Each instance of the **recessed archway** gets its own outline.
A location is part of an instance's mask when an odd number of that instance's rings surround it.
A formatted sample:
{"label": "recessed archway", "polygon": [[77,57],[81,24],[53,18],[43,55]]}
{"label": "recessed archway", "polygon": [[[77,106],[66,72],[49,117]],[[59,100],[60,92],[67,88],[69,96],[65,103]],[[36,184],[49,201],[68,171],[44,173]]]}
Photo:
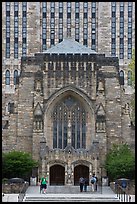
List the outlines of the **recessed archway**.
{"label": "recessed archway", "polygon": [[64,167],[60,165],[54,165],[50,167],[50,185],[64,185],[65,183],[65,167]]}
{"label": "recessed archway", "polygon": [[84,165],[79,165],[75,167],[74,170],[74,185],[79,185],[79,179],[82,175],[83,178],[89,178],[89,167],[88,167]]}

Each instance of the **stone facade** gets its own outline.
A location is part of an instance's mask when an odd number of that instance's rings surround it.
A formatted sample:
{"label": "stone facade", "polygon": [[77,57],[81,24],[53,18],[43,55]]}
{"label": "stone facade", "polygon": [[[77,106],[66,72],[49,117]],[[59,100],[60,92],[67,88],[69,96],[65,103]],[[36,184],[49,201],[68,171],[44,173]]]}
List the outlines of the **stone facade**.
{"label": "stone facade", "polygon": [[[49,175],[49,180],[51,185],[55,183],[68,184],[74,185],[78,184],[78,177],[82,171],[84,175],[90,177],[94,171],[100,178],[101,172],[101,165],[104,161],[106,153],[114,143],[121,143],[126,141],[132,143],[131,136],[131,129],[129,125],[130,121],[128,108],[125,108],[121,97],[124,92],[119,79],[119,62],[117,57],[107,57],[103,54],[98,54],[88,49],[84,51],[84,47],[78,43],[71,39],[67,39],[63,42],[53,48],[55,49],[50,49],[45,53],[37,53],[33,56],[23,57],[21,61],[21,73],[16,88],[14,100],[15,104],[13,113],[10,114],[9,125],[3,132],[3,150],[17,149],[18,150],[30,152],[33,158],[39,161],[40,163],[38,176],[44,174]],[[64,173],[64,180],[58,181],[54,178],[53,173],[58,166],[60,168],[60,172]],[[63,45],[67,44],[72,48],[71,53],[63,53]],[[76,170],[79,168],[86,170]],[[58,49],[59,53],[55,53]],[[77,48],[79,48],[79,55]],[[62,52],[60,51],[62,47]]]}
{"label": "stone facade", "polygon": [[[34,158],[40,161],[38,176],[45,173],[49,176],[51,184],[58,183],[54,178],[55,169],[59,167],[61,174],[64,174],[63,184],[77,184],[81,169],[84,168],[84,175],[90,177],[93,171],[100,177],[101,171],[100,165],[104,160],[107,151],[113,143],[128,142],[134,150],[134,131],[130,123],[130,109],[129,105],[131,96],[133,90],[127,79],[128,67],[130,60],[127,55],[128,49],[128,18],[130,18],[128,11],[128,2],[124,2],[124,59],[119,59],[120,39],[119,41],[120,23],[120,2],[116,2],[116,57],[111,57],[111,41],[112,35],[111,25],[112,21],[111,2],[96,2],[96,6],[94,10],[92,2],[88,2],[88,8],[84,2],[79,2],[79,14],[78,16],[75,2],[71,2],[71,15],[69,11],[69,2],[63,2],[63,20],[61,17],[60,11],[61,3],[55,1],[53,13],[50,9],[51,3],[46,1],[46,41],[45,48],[43,48],[43,40],[42,27],[44,24],[42,2],[27,2],[26,12],[22,2],[18,2],[18,12],[14,11],[15,6],[14,2],[9,2],[10,10],[8,6],[6,11],[6,2],[2,2],[2,36],[3,40],[2,45],[2,121],[3,125],[2,140],[2,145],[3,151],[8,151],[15,149],[27,151],[31,153]],[[61,116],[55,117],[56,111],[54,107],[63,108],[65,113],[64,103],[69,104],[76,102],[77,112],[67,106],[67,117],[62,118],[63,112]],[[62,134],[64,139],[61,144],[58,132],[53,141],[53,135],[56,135],[56,128],[53,128],[53,119],[64,121],[67,125],[62,126]],[[135,2],[132,2],[132,49],[135,45]],[[16,33],[18,40],[18,58],[14,57],[15,49],[15,25],[15,20],[18,27],[18,33]],[[22,58],[23,52],[23,33],[25,18],[26,20],[26,53]],[[6,44],[8,36],[8,28],[10,31],[10,41],[9,58],[6,57]],[[95,37],[95,41],[96,47],[91,51],[92,45],[94,21],[96,22]],[[124,85],[120,85],[119,74],[120,70],[124,70]],[[76,38],[76,28],[79,28],[79,43],[71,40]],[[6,85],[6,70],[10,73],[10,83]],[[14,71],[18,71],[17,83],[14,85]],[[61,23],[63,31],[61,43],[57,44],[60,40],[59,30],[61,29]],[[62,148],[53,148],[56,138],[58,140],[57,147],[62,144]],[[75,127],[72,122],[75,117],[79,122]],[[79,108],[84,113],[76,117]],[[79,129],[80,127],[80,135],[73,140],[71,135],[79,135]],[[51,44],[52,34],[54,30],[54,44]],[[87,36],[87,44],[84,45],[85,41],[84,32]],[[53,20],[54,18],[54,29],[52,27]],[[79,23],[76,18],[79,16]],[[87,14],[85,16],[84,8]]]}

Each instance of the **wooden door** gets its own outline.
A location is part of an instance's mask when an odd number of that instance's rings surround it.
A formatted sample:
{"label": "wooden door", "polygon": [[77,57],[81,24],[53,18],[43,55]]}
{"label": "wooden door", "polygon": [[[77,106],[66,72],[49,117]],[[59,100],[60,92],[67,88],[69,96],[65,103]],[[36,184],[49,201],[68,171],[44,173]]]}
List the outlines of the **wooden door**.
{"label": "wooden door", "polygon": [[65,181],[65,168],[63,166],[59,165],[55,165],[51,167],[50,168],[50,185],[64,185]]}
{"label": "wooden door", "polygon": [[87,166],[81,165],[79,165],[75,167],[74,170],[74,185],[79,185],[79,179],[82,175],[83,178],[89,178],[89,168]]}

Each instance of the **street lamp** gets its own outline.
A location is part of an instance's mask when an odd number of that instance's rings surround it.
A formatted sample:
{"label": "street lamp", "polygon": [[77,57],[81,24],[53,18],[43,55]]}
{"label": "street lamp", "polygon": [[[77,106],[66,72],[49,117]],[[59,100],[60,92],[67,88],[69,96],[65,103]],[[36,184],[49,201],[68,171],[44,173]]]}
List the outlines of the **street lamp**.
{"label": "street lamp", "polygon": [[101,172],[101,195],[102,193],[102,168],[104,167],[100,166]]}

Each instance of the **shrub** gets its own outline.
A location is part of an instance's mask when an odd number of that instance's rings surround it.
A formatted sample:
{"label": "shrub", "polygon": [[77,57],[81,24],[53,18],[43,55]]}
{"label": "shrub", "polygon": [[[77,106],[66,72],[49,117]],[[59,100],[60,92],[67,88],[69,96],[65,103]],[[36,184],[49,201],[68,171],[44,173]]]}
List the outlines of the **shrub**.
{"label": "shrub", "polygon": [[105,166],[104,166],[107,171],[108,175],[110,181],[114,181],[119,178],[126,177],[124,178],[134,179],[135,175],[135,156],[133,152],[131,150],[127,144],[122,144],[118,145],[114,144],[112,148],[108,153],[106,157]]}

